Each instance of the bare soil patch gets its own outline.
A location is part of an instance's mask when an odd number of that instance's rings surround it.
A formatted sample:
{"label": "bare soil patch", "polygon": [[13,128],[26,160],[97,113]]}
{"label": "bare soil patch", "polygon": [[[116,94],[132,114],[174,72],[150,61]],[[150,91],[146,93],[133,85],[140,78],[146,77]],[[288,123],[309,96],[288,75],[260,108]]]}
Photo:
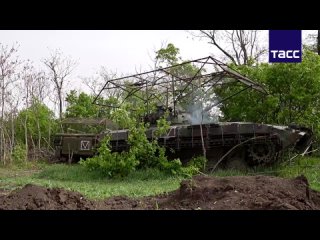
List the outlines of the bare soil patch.
{"label": "bare soil patch", "polygon": [[298,210],[320,210],[320,193],[309,188],[308,180],[303,176],[292,179],[286,179],[277,177],[265,176],[252,176],[218,177],[196,176],[191,179],[182,181],[179,189],[175,191],[155,196],[139,198],[134,199],[124,196],[119,196],[108,198],[104,200],[90,200],[85,198],[82,194],[58,188],[51,189],[29,184],[18,190],[14,190],[9,194],[3,194],[0,188],[0,210],[7,210],[16,209],[19,210],[59,210],[63,209],[78,210],[93,210],[98,209],[102,210],[115,209],[152,209],[203,210],[207,209],[212,210]]}

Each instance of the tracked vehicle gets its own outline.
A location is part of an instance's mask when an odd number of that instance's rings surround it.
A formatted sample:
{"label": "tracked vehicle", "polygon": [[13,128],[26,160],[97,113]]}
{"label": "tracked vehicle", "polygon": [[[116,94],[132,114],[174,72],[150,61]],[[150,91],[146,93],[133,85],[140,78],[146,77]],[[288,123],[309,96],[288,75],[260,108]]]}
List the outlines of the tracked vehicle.
{"label": "tracked vehicle", "polygon": [[[166,134],[158,138],[158,142],[167,149],[167,154],[171,159],[179,158],[184,162],[186,162],[195,156],[203,155],[204,148],[207,159],[213,164],[223,157],[226,153],[230,152],[225,163],[227,163],[234,159],[240,159],[250,166],[265,165],[271,164],[278,160],[282,153],[286,150],[292,148],[301,153],[311,146],[312,136],[312,131],[307,128],[295,126],[280,126],[265,124],[237,122],[219,122],[221,123],[201,124],[178,124],[172,125]],[[113,151],[125,151],[129,149],[128,141],[129,130],[124,129],[122,130],[109,130],[97,134],[73,133],[60,133],[55,136],[55,140],[56,156],[62,160],[78,160],[82,158],[90,157],[94,155],[101,141],[106,135],[110,135],[111,139],[110,143]],[[147,130],[146,134],[149,140],[155,139],[154,134],[156,127],[152,127]]]}
{"label": "tracked vehicle", "polygon": [[[96,100],[106,91],[122,90],[124,96],[121,103],[117,106],[104,106],[108,107],[121,107],[121,104],[134,98],[139,99],[146,104],[147,110],[143,120],[151,125],[146,134],[149,140],[154,139],[155,124],[168,110],[169,114],[168,120],[172,123],[167,133],[157,139],[160,145],[165,146],[169,158],[179,158],[185,163],[194,156],[205,155],[211,164],[216,164],[219,160],[224,159],[223,164],[227,164],[236,158],[249,166],[267,165],[273,163],[279,159],[282,153],[288,149],[294,149],[300,152],[305,152],[311,147],[313,131],[305,127],[293,125],[287,126],[279,126],[267,124],[246,122],[218,122],[216,118],[207,113],[211,112],[223,102],[229,100],[234,96],[248,90],[258,91],[262,94],[268,94],[263,86],[249,79],[212,57],[207,57],[164,68],[120,78],[108,80],[92,104],[98,104]],[[96,133],[61,133],[56,135],[55,140],[56,156],[63,160],[84,158],[94,155],[102,139],[108,134],[111,138],[112,151],[125,151],[129,149],[128,141],[129,129],[118,129],[114,125]],[[208,93],[215,87],[227,87],[231,84],[237,84],[244,86],[238,92],[219,101],[212,101],[213,97]],[[190,76],[178,76],[179,69],[186,64],[200,64],[196,73]],[[188,108],[182,111],[180,106],[200,102],[196,107]],[[147,107],[156,99],[160,103],[155,110]],[[213,67],[213,71],[203,71],[207,65]],[[199,108],[202,116],[199,119]]]}

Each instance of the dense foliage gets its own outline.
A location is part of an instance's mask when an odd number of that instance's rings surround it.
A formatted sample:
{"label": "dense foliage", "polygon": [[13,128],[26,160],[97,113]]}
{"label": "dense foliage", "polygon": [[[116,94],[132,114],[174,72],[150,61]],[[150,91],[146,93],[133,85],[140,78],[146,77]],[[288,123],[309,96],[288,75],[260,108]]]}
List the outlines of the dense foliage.
{"label": "dense foliage", "polygon": [[165,120],[166,116],[157,121],[157,131],[155,131],[155,138],[151,141],[147,140],[146,131],[149,125],[141,122],[124,109],[118,109],[112,113],[112,119],[120,126],[129,130],[128,142],[130,146],[129,150],[125,152],[111,152],[110,137],[106,136],[102,142],[98,150],[98,155],[88,159],[79,162],[90,170],[97,170],[104,173],[106,176],[113,177],[123,177],[136,170],[141,169],[149,169],[149,168],[161,170],[169,174],[182,174],[191,175],[199,171],[203,167],[195,164],[185,167],[184,168],[178,158],[169,162],[165,154],[165,148],[160,146],[157,141],[157,138],[167,132],[169,128],[169,123]]}
{"label": "dense foliage", "polygon": [[[16,139],[18,143],[22,143],[24,144],[29,143],[29,147],[45,147],[50,146],[52,137],[57,131],[58,127],[57,121],[54,116],[54,114],[47,106],[42,103],[38,101],[34,101],[32,105],[28,108],[20,111],[15,121],[15,125],[16,125],[15,129]],[[27,134],[27,139],[25,138]]]}
{"label": "dense foliage", "polygon": [[[83,92],[78,93],[77,91],[73,90],[68,93],[66,98],[67,106],[65,116],[67,118],[71,118],[75,117],[80,118],[98,118],[107,117],[107,119],[110,115],[110,108],[102,107],[98,105],[93,103],[95,96],[87,94]],[[112,97],[111,97],[107,99],[103,99],[101,97],[97,99],[97,103],[102,104],[109,105],[116,104],[118,100]]]}
{"label": "dense foliage", "polygon": [[[302,62],[298,64],[286,63],[280,63],[270,64],[264,63],[253,66],[236,66],[238,71],[252,79],[264,85],[269,94],[265,96],[253,90],[247,90],[226,101],[221,104],[221,109],[224,115],[223,120],[228,121],[249,121],[276,124],[282,124],[286,125],[293,123],[305,125],[313,128],[319,135],[320,111],[319,99],[320,95],[320,56],[305,49]],[[222,99],[244,88],[242,85],[226,85],[216,90],[217,96]]]}

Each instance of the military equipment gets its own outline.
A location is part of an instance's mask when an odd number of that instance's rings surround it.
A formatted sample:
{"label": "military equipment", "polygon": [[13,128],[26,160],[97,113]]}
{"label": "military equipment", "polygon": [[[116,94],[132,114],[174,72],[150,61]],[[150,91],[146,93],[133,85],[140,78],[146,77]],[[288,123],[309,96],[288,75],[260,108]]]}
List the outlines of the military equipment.
{"label": "military equipment", "polygon": [[[206,156],[212,164],[216,162],[232,148],[239,145],[239,148],[232,151],[228,157],[230,159],[235,157],[243,159],[249,166],[266,165],[273,163],[278,159],[284,151],[290,148],[294,148],[300,152],[305,151],[311,143],[312,135],[312,131],[306,128],[294,126],[280,126],[264,124],[237,122],[221,122],[221,123],[186,125],[184,124],[171,126],[167,133],[157,138],[160,145],[166,147],[168,156],[173,159],[179,157],[182,161],[186,162],[195,156],[203,155],[203,145],[206,151]],[[128,141],[129,130],[125,129],[123,130],[110,130],[97,134],[79,134],[61,133],[56,135],[55,142],[57,156],[65,160],[71,158],[76,159],[89,157],[94,155],[99,144],[106,135],[112,136],[110,142],[113,151],[125,151],[129,149]],[[147,130],[146,134],[149,140],[155,139],[154,133],[157,127],[152,127]]]}
{"label": "military equipment", "polygon": [[[156,122],[167,112],[167,118],[171,123],[170,128],[166,134],[157,138],[159,144],[165,147],[169,158],[179,158],[185,163],[194,156],[205,155],[210,163],[216,163],[223,158],[227,164],[231,159],[239,159],[250,166],[265,165],[270,164],[279,159],[284,151],[291,148],[304,153],[311,147],[313,131],[305,127],[293,125],[287,126],[280,126],[267,124],[246,122],[218,122],[216,117],[208,113],[215,109],[223,102],[229,100],[234,96],[250,89],[267,95],[267,92],[263,86],[247,78],[221,62],[211,57],[207,57],[164,68],[120,78],[108,80],[97,96],[93,103],[98,104],[96,100],[101,96],[103,91],[122,90],[123,96],[120,104],[106,107],[116,108],[133,98],[143,101],[146,105],[146,113],[142,120],[151,124],[146,133],[149,140],[155,139]],[[108,134],[111,138],[110,143],[113,151],[125,151],[129,149],[128,141],[129,129],[118,130],[109,120],[109,127],[98,133],[61,133],[56,135],[55,142],[57,157],[65,159],[93,156],[102,139]],[[244,86],[237,92],[223,99],[213,101],[212,89],[230,86],[237,83],[239,87]],[[179,74],[186,64],[193,65],[200,64],[192,74]],[[156,109],[152,109],[151,102],[158,101]],[[211,72],[205,66],[214,67]]]}
{"label": "military equipment", "polygon": [[[116,125],[108,119],[96,119],[84,118],[80,119],[74,118],[67,118],[61,122],[64,132],[56,134],[54,138],[55,154],[57,158],[63,161],[70,160],[79,160],[81,156],[83,158],[93,156],[96,152],[96,147],[99,142],[98,139],[101,131],[103,130],[116,128]],[[84,132],[89,130],[91,133]]]}

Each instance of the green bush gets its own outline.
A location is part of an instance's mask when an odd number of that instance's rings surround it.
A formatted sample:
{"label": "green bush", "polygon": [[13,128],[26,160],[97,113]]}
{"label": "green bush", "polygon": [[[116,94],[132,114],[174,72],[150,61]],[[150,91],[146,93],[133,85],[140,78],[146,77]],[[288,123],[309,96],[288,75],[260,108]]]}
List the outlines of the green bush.
{"label": "green bush", "polygon": [[207,161],[207,159],[203,156],[196,156],[198,157],[194,157],[188,162],[187,166],[192,167],[192,166],[196,168],[197,169],[199,170],[197,171],[204,171],[206,167]]}
{"label": "green bush", "polygon": [[15,146],[12,153],[11,158],[12,156],[12,163],[15,164],[20,165],[25,163],[26,161],[26,149],[24,145],[23,144],[19,144]]}
{"label": "green bush", "polygon": [[207,160],[204,156],[196,156],[198,157],[194,157],[188,162],[187,166],[181,168],[180,171],[180,175],[181,175],[185,176],[190,177],[194,175],[198,174],[202,171],[204,171],[206,166]]}
{"label": "green bush", "polygon": [[134,171],[136,166],[138,165],[138,161],[136,160],[135,156],[127,152],[120,152],[122,153],[115,152],[111,152],[110,139],[107,135],[103,140],[98,150],[99,154],[93,157],[86,160],[81,159],[79,163],[92,171],[98,171],[102,172],[106,176],[111,178],[116,177],[122,177],[127,176],[130,172]]}
{"label": "green bush", "polygon": [[[127,110],[123,109],[120,109],[112,113],[113,120],[121,127],[129,129],[128,143],[130,146],[129,151],[120,153],[116,152],[111,152],[110,137],[107,136],[101,143],[101,145],[98,150],[98,155],[88,159],[86,161],[82,160],[79,163],[91,170],[97,170],[102,172],[107,176],[111,178],[116,177],[122,177],[126,176],[137,169],[158,169],[167,173],[176,174],[181,172],[182,165],[180,160],[168,161],[165,155],[165,148],[158,145],[157,139],[156,138],[152,141],[147,140],[146,131],[149,125],[139,121],[138,118],[131,116]],[[164,133],[169,129],[169,125],[164,118],[158,120],[158,125],[156,133],[156,137]]]}
{"label": "green bush", "polygon": [[157,125],[156,138],[152,141],[147,140],[146,129],[150,126],[141,122],[130,116],[129,112],[123,109],[121,109],[113,113],[113,119],[121,126],[129,129],[128,144],[131,146],[127,152],[111,152],[110,137],[106,136],[98,150],[98,155],[88,159],[86,161],[82,160],[79,162],[90,170],[99,171],[110,178],[126,176],[138,169],[157,169],[167,174],[174,175],[178,175],[191,176],[198,173],[205,167],[206,159],[203,157],[199,157],[192,159],[188,166],[184,167],[179,159],[168,161],[166,156],[164,147],[159,146],[157,138],[168,131],[169,125],[165,118],[165,117],[158,120]]}

